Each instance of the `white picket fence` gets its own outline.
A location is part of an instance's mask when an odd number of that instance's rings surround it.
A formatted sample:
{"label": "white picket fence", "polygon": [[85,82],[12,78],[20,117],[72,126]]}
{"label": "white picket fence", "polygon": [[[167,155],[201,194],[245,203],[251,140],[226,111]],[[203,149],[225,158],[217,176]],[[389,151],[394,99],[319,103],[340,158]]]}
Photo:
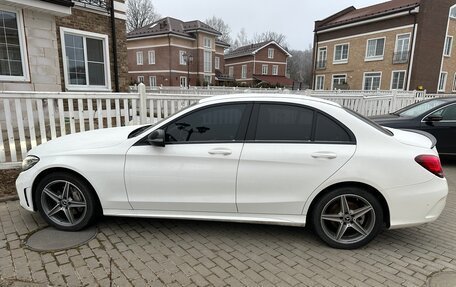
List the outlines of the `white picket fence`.
{"label": "white picket fence", "polygon": [[[40,144],[64,135],[96,129],[116,127],[127,125],[156,122],[204,98],[214,94],[229,94],[221,89],[216,93],[179,94],[147,93],[142,85],[137,93],[76,93],[62,92],[58,93],[44,92],[6,92],[0,93],[0,169],[16,167],[30,149]],[[333,101],[367,116],[385,114],[429,97],[426,93],[418,92],[378,91],[374,93],[363,91],[342,92],[314,91],[300,91],[299,94],[316,97]],[[263,90],[262,93],[277,93],[276,90]],[[290,91],[281,90],[280,93],[290,93]]]}

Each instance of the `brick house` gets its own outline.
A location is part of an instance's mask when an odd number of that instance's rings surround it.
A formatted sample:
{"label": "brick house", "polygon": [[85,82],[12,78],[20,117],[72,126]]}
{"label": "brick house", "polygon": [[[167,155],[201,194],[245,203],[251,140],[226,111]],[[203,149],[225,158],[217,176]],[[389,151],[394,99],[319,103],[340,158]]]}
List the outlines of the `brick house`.
{"label": "brick house", "polygon": [[185,22],[171,17],[166,17],[152,24],[129,33],[127,37],[127,51],[129,76],[131,84],[141,82],[151,87],[158,86],[178,86],[185,87],[189,85],[195,86],[204,85],[213,85],[219,82],[217,75],[223,74],[224,62],[224,50],[230,46],[217,38],[222,34],[199,20]]}
{"label": "brick house", "polygon": [[0,0],[0,15],[5,20],[0,22],[0,91],[126,91],[128,86],[127,79],[125,21],[125,5],[123,0],[115,0],[112,7],[110,0],[36,0],[32,1],[22,0]]}
{"label": "brick house", "polygon": [[287,65],[287,58],[292,56],[286,50],[274,41],[266,41],[259,43],[251,44],[240,47],[230,52],[225,55],[225,70],[227,74],[235,79],[237,84],[249,86],[257,86],[261,85],[290,87],[293,85],[293,81],[286,77]]}
{"label": "brick house", "polygon": [[360,90],[391,89],[399,89],[410,90],[423,88],[430,92],[451,92],[456,90],[456,54],[452,54],[453,38],[456,34],[456,0],[393,0],[359,9],[349,7],[320,21],[315,21],[313,67],[313,88],[317,90],[346,89]]}

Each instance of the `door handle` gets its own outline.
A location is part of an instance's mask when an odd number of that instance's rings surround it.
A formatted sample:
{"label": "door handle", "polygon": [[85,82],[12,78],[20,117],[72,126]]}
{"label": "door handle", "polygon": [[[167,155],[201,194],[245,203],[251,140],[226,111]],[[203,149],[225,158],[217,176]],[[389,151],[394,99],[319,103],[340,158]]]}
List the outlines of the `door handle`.
{"label": "door handle", "polygon": [[328,152],[316,152],[311,154],[311,156],[314,158],[320,158],[329,159],[333,159],[337,157],[337,155],[336,153]]}
{"label": "door handle", "polygon": [[229,149],[223,148],[218,148],[220,149],[214,148],[216,149],[209,150],[208,153],[212,155],[229,155],[233,152]]}

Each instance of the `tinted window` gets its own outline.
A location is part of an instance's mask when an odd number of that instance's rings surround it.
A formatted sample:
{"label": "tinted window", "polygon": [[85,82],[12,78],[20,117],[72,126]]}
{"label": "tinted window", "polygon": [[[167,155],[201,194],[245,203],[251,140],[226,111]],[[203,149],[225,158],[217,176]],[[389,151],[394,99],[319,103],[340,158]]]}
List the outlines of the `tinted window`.
{"label": "tinted window", "polygon": [[333,120],[326,116],[322,114],[318,113],[316,122],[315,141],[319,141],[342,142],[350,142],[350,137],[346,130]]}
{"label": "tinted window", "polygon": [[285,140],[310,141],[311,135],[313,115],[313,111],[309,109],[301,107],[286,105],[264,104],[260,104],[259,111],[258,121],[255,138],[257,140]]}
{"label": "tinted window", "polygon": [[455,121],[456,119],[456,104],[454,104],[439,110],[433,113],[432,116],[440,116],[444,119],[441,120],[451,121]]}
{"label": "tinted window", "polygon": [[165,128],[166,138],[166,142],[189,142],[212,141],[233,141],[235,140],[246,105],[244,104],[239,104],[235,105],[228,105],[212,107],[196,111],[171,123]]}
{"label": "tinted window", "polygon": [[446,102],[447,101],[443,100],[435,99],[437,100],[424,101],[408,107],[406,107],[394,113],[395,114],[406,117],[415,117],[427,112],[428,111]]}

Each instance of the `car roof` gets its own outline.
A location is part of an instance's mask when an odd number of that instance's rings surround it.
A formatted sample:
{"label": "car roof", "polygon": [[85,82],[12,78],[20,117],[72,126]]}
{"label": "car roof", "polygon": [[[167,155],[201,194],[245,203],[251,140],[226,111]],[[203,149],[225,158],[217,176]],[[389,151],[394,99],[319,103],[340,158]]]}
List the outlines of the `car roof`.
{"label": "car roof", "polygon": [[431,101],[436,100],[445,101],[446,103],[456,101],[456,97],[454,96],[447,97],[443,96],[444,97],[438,97],[430,99],[426,100],[428,101]]}
{"label": "car roof", "polygon": [[303,100],[310,101],[327,104],[338,107],[341,107],[341,105],[331,101],[318,98],[301,95],[290,94],[282,93],[275,94],[257,93],[246,93],[244,94],[239,94],[219,95],[206,98],[200,100],[199,103],[204,103],[214,101],[219,101],[236,99],[243,100],[259,101],[266,100],[282,100],[286,99],[297,100]]}

